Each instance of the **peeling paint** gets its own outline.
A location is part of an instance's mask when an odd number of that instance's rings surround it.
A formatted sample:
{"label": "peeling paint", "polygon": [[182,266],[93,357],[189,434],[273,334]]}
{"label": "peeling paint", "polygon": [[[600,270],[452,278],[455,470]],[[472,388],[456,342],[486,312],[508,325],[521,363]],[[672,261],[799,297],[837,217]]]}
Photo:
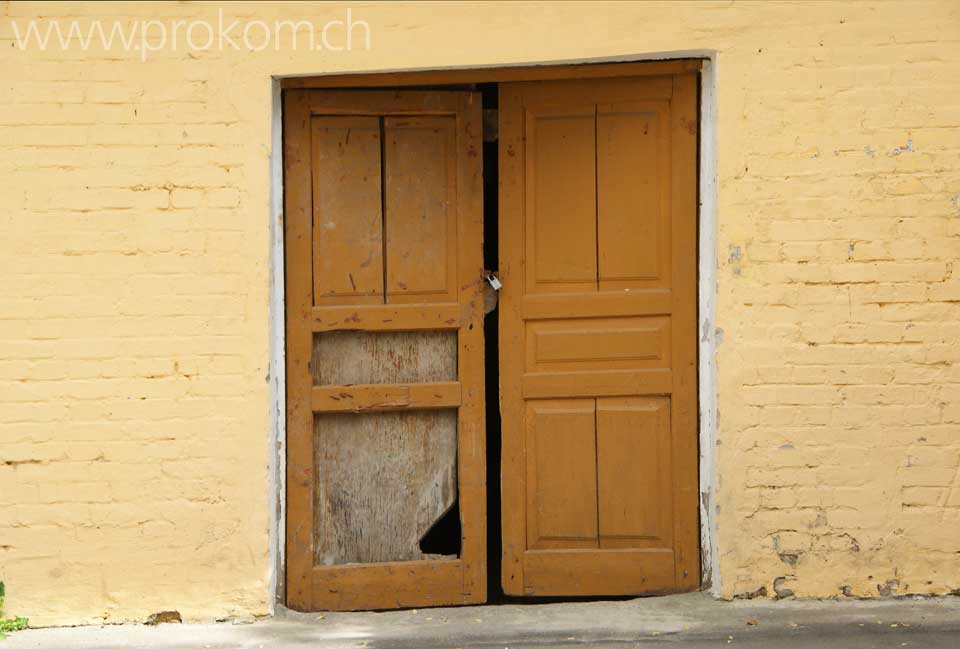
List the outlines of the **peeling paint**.
{"label": "peeling paint", "polygon": [[800,557],[800,553],[781,552],[778,555],[781,561],[786,564],[792,567],[796,567]]}
{"label": "peeling paint", "polygon": [[878,584],[877,587],[878,593],[883,597],[888,597],[895,596],[900,585],[900,581],[897,579],[889,579],[883,584]]}
{"label": "peeling paint", "polygon": [[776,599],[783,599],[791,597],[794,595],[794,591],[783,586],[787,581],[789,577],[779,577],[774,580],[773,588],[776,595]]}
{"label": "peeling paint", "polygon": [[898,156],[903,153],[910,152],[914,152],[914,145],[912,139],[908,139],[905,145],[896,147],[891,151],[890,156]]}
{"label": "peeling paint", "polygon": [[732,598],[736,600],[749,599],[754,599],[760,597],[766,597],[768,593],[766,586],[762,586],[757,589],[753,591],[737,593]]}
{"label": "peeling paint", "polygon": [[741,269],[742,251],[740,245],[730,244],[728,248],[728,263],[731,267],[735,275],[741,275]]}

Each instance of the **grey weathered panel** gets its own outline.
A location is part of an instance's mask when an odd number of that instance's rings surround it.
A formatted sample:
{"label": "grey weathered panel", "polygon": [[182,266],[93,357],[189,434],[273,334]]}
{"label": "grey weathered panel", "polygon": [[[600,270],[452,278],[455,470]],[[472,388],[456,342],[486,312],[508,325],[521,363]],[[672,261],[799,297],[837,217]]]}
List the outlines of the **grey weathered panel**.
{"label": "grey weathered panel", "polygon": [[320,333],[314,337],[312,368],[315,385],[337,385],[447,381],[457,381],[457,331],[429,331],[387,332],[348,331]]}
{"label": "grey weathered panel", "polygon": [[457,414],[455,409],[402,412],[318,415],[315,419],[317,484],[315,508],[315,560],[318,565],[414,560],[425,559],[419,548],[420,538],[457,502]]}

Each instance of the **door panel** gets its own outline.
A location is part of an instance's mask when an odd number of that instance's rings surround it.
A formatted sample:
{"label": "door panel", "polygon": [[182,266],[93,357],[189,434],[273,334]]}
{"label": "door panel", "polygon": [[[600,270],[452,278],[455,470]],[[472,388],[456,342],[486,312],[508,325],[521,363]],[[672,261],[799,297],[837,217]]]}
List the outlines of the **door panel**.
{"label": "door panel", "polygon": [[615,290],[629,288],[646,288],[661,285],[669,270],[670,204],[669,169],[661,170],[661,164],[669,160],[669,104],[665,102],[627,102],[597,106],[597,185],[598,276],[601,290]]}
{"label": "door panel", "polygon": [[[463,92],[292,91],[284,96],[286,344],[287,384],[287,605],[298,610],[388,608],[481,602],[485,599],[485,538],[482,215],[479,95]],[[424,553],[421,539],[457,504],[461,534],[442,555]]]}
{"label": "door panel", "polygon": [[[529,548],[574,547],[597,547],[596,456],[595,409],[594,400],[529,401],[526,419],[527,431],[527,506],[532,515],[528,519],[527,542]],[[571,481],[585,486],[582,490],[573,491],[567,488]]]}
{"label": "door panel", "polygon": [[317,567],[341,564],[424,560],[417,543],[431,527],[456,501],[456,491],[448,486],[455,484],[457,431],[456,412],[452,409],[405,410],[396,412],[326,413],[315,416],[316,464],[319,469],[315,508],[314,542]]}
{"label": "door panel", "polygon": [[332,331],[315,334],[312,363],[314,386],[457,381],[457,332],[453,330],[419,331]]}
{"label": "door panel", "polygon": [[[662,316],[605,318],[576,318],[527,321],[526,325],[527,339],[527,373],[544,372],[568,372],[592,370],[613,370],[670,368],[670,319]],[[576,381],[576,376],[568,376],[572,381]]]}
{"label": "door panel", "polygon": [[669,397],[631,397],[597,399],[597,447],[600,548],[630,547],[672,547],[672,507],[660,505],[669,501],[671,476]]}
{"label": "door panel", "polygon": [[381,208],[381,146],[379,120],[375,117],[354,117],[319,116],[311,119],[311,132],[314,220],[312,225],[313,241],[313,258],[317,266],[313,275],[314,304],[318,306],[329,304],[383,303],[382,215]]}
{"label": "door panel", "polygon": [[605,595],[690,590],[698,586],[696,362],[696,76],[657,77],[502,84],[500,88],[500,326],[503,451],[503,581],[505,592],[516,595]]}
{"label": "door panel", "polygon": [[596,226],[595,219],[596,197],[595,164],[596,159],[594,113],[593,106],[575,106],[568,109],[544,109],[526,114],[527,149],[529,153],[526,166],[528,181],[526,197],[528,218],[526,235],[528,267],[528,293],[543,292],[596,290]]}
{"label": "door panel", "polygon": [[456,301],[457,249],[456,158],[454,151],[456,139],[456,122],[453,116],[432,116],[417,118],[384,118],[385,152],[385,203],[390,211],[386,217],[387,303]]}

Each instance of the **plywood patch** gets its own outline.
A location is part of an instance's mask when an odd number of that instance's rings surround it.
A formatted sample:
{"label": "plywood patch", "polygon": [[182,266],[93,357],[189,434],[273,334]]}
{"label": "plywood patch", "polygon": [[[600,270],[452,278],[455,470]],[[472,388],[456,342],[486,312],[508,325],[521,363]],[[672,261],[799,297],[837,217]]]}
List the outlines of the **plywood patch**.
{"label": "plywood patch", "polygon": [[315,335],[314,340],[312,366],[314,385],[338,385],[457,381],[457,331],[438,331],[387,332],[348,331],[328,332]]}
{"label": "plywood patch", "polygon": [[444,410],[365,414],[324,414],[315,417],[315,436],[317,486],[315,508],[315,561],[317,565],[418,560],[437,556],[424,556],[419,547],[420,540],[457,500],[457,410]]}

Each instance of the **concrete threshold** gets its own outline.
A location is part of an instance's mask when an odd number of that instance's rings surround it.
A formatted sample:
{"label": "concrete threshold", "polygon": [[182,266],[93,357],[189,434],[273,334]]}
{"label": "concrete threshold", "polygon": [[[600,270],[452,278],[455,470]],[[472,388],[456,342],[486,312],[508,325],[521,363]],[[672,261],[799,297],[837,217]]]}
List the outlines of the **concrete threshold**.
{"label": "concrete threshold", "polygon": [[615,601],[498,605],[378,612],[306,614],[283,610],[275,617],[250,624],[165,624],[151,627],[139,625],[37,629],[14,634],[1,644],[4,649],[54,649],[77,648],[116,649],[160,648],[167,649],[440,649],[541,649],[556,647],[624,648],[657,643],[679,648],[725,647],[883,649],[960,649],[960,597],[840,601],[747,600],[728,602],[715,600],[705,593],[683,595]]}

